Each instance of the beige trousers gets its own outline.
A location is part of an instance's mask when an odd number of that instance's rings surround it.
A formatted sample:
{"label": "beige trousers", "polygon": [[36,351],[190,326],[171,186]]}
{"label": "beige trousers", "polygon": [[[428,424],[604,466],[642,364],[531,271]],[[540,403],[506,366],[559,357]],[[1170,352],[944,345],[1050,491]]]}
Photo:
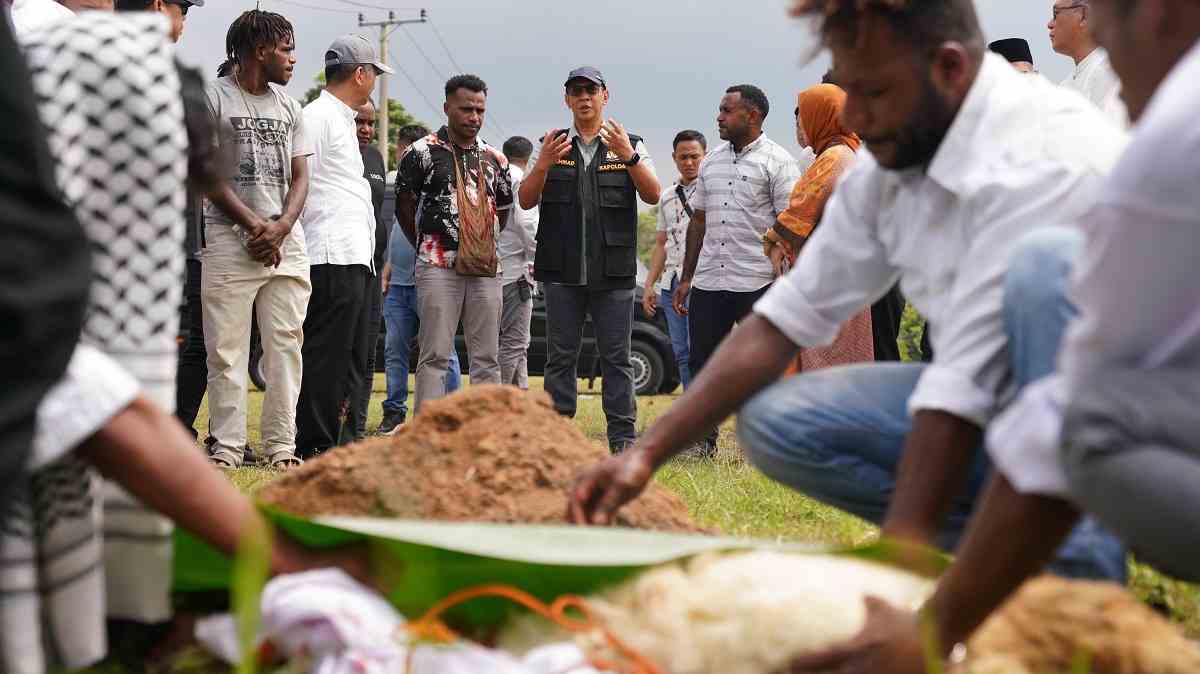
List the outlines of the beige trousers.
{"label": "beige trousers", "polygon": [[301,227],[297,224],[283,246],[283,261],[278,268],[266,268],[248,255],[236,233],[226,225],[210,223],[206,229],[206,247],[203,254],[201,288],[208,371],[208,394],[211,435],[216,439],[215,450],[226,449],[239,456],[247,438],[247,373],[253,312],[257,314],[267,386],[261,416],[262,455],[268,457],[279,451],[295,452],[296,407],[301,385],[303,324],[311,291],[308,260]]}

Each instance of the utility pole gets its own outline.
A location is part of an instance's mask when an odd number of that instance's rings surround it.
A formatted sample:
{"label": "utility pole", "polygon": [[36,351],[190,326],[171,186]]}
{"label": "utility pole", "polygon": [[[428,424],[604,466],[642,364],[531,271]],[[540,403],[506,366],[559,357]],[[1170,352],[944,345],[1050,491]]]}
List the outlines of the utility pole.
{"label": "utility pole", "polygon": [[[377,116],[377,128],[378,132],[377,141],[379,149],[384,158],[385,168],[390,165],[391,159],[388,155],[389,121],[388,77],[387,73],[381,73],[378,78],[379,90]],[[363,13],[358,14],[359,27],[380,27],[380,58],[383,63],[388,63],[388,43],[391,35],[397,27],[406,24],[423,23],[427,22],[427,13],[426,9],[420,9],[420,19],[411,19],[397,20],[394,11],[388,11],[388,20],[376,22],[366,22]]]}

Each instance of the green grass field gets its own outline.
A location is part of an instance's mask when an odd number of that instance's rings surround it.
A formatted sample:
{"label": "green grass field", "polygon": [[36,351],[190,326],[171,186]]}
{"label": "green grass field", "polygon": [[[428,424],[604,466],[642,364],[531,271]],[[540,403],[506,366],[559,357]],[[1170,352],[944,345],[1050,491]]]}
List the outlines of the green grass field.
{"label": "green grass field", "polygon": [[[669,464],[657,476],[658,481],[683,497],[698,522],[733,535],[812,543],[855,544],[871,540],[877,534],[874,527],[850,515],[817,502],[765,478],[742,460],[733,435],[734,421],[722,425],[719,442],[720,454],[715,460],[681,459]],[[1166,578],[1144,566],[1132,564],[1130,586],[1140,597],[1169,612],[1193,637],[1200,636],[1200,588]],[[598,382],[593,390],[581,381],[579,411],[576,421],[588,437],[603,442],[605,437]],[[663,413],[679,396],[639,397],[638,432]],[[243,468],[233,472],[232,480],[248,494],[270,481],[276,473],[263,468]],[[257,448],[259,441],[257,421],[261,411],[262,393],[251,392],[248,412],[252,421],[249,431],[250,444]],[[380,402],[385,394],[383,375],[377,375],[367,428],[376,428],[381,416]],[[173,668],[174,674],[216,672],[208,662]],[[130,674],[114,664],[87,670],[88,674]],[[207,425],[207,408],[202,408],[196,427],[203,435]],[[531,378],[531,388],[541,388],[542,378]]]}

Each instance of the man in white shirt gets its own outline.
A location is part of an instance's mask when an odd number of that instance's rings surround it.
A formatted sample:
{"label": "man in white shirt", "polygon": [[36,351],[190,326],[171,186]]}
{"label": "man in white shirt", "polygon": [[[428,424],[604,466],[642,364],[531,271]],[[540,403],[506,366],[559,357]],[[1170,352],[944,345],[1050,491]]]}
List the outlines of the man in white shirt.
{"label": "man in white shirt", "polygon": [[1127,125],[1127,115],[1119,97],[1120,82],[1110,64],[1106,51],[1098,45],[1091,31],[1089,19],[1090,0],[1053,0],[1052,18],[1047,25],[1052,47],[1056,52],[1072,58],[1075,64],[1072,74],[1061,82],[1062,86],[1077,91],[1121,125]]}
{"label": "man in white shirt", "polygon": [[311,186],[302,216],[313,288],[304,323],[303,376],[297,407],[297,453],[303,460],[317,455],[338,444],[343,406],[356,391],[366,363],[353,364],[354,343],[366,326],[370,292],[379,292],[374,278],[375,224],[374,207],[357,136],[356,111],[368,102],[378,74],[394,71],[381,62],[373,42],[360,35],[345,35],[335,40],[325,54],[326,89],[303,109],[305,126],[314,147],[310,162]]}
{"label": "man in white shirt", "polygon": [[[529,348],[534,286],[533,271],[539,210],[537,206],[525,210],[515,204],[510,222],[500,235],[497,242],[503,288],[499,341],[499,358],[502,384],[528,389],[527,353]],[[502,151],[509,161],[509,171],[514,193],[523,178],[533,151],[532,141],[515,135],[504,143]]]}
{"label": "man in white shirt", "polygon": [[[689,365],[691,377],[697,377],[720,343],[751,311],[776,276],[770,260],[762,254],[762,237],[788,207],[792,188],[800,176],[796,160],[786,149],[766,136],[761,128],[770,110],[766,93],[751,84],[728,87],[721,101],[717,121],[722,144],[709,151],[701,165],[692,203],[694,210],[689,223],[685,259],[673,300],[675,311],[688,316],[690,346]],[[704,451],[711,454],[716,450],[717,433],[715,426],[704,440]]]}
{"label": "man in white shirt", "polygon": [[[988,54],[971,0],[927,0],[898,7],[893,2],[844,0],[841,12],[825,15],[826,2],[798,2],[797,14],[819,21],[847,98],[846,122],[867,144],[839,184],[794,270],[777,282],[716,354],[682,399],[642,436],[634,451],[592,469],[579,480],[571,495],[573,520],[607,524],[618,507],[641,491],[658,465],[740,408],[738,441],[747,458],[772,477],[811,496],[882,525],[884,536],[954,550],[990,467],[980,447],[985,429],[1021,387],[1052,371],[1061,332],[1073,312],[1064,288],[1080,235],[1041,228],[1075,219],[1088,207],[1125,144],[1125,136],[1090,105],[1050,83],[1015,72],[1000,56]],[[933,364],[877,363],[820,370],[778,381],[798,348],[830,344],[842,323],[887,291],[898,279],[907,298],[935,324]],[[1062,549],[1056,571],[1080,575],[1123,577],[1124,552],[1091,524]]]}
{"label": "man in white shirt", "polygon": [[644,282],[643,309],[652,317],[660,304],[664,312],[682,386],[686,391],[691,381],[689,364],[690,344],[687,316],[676,311],[673,302],[673,295],[679,282],[685,253],[688,225],[691,218],[700,165],[707,150],[707,140],[699,131],[685,130],[678,133],[673,140],[672,158],[680,175],[679,180],[662,192],[658,206],[656,240],[647,276]]}
{"label": "man in white shirt", "polygon": [[[1200,7],[1188,0],[1093,0],[1094,32],[1109,51],[1122,82],[1122,96],[1138,126],[1135,137],[1082,221],[1087,243],[1071,284],[1080,313],[1067,332],[1057,373],[1028,388],[988,432],[988,447],[998,470],[953,566],[942,576],[936,593],[923,610],[945,653],[968,638],[1023,580],[1037,573],[1083,512],[1093,513],[1138,551],[1139,559],[1183,580],[1200,580],[1200,458],[1196,443],[1200,432],[1200,336],[1200,269],[1195,262],[1200,245],[1200,140],[1193,117],[1200,100],[1195,84],[1200,78]],[[921,645],[931,641],[910,612],[876,604],[860,637],[805,661],[791,671],[857,674],[912,674],[927,672]]]}

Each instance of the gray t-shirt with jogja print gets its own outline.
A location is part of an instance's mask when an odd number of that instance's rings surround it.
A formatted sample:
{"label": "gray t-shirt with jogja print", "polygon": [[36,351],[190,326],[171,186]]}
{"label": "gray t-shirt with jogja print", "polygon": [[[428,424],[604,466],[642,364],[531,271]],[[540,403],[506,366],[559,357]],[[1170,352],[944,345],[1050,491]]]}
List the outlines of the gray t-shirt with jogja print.
{"label": "gray t-shirt with jogja print", "polygon": [[[206,95],[210,115],[217,130],[213,140],[222,164],[223,176],[243,203],[261,217],[268,218],[282,213],[286,196],[291,184],[291,160],[295,157],[312,155],[313,151],[305,135],[300,104],[276,85],[270,83],[268,92],[262,95],[253,95],[241,89],[232,77],[222,77],[208,85]],[[206,223],[229,225],[235,224],[225,213],[210,202],[205,202]]]}

